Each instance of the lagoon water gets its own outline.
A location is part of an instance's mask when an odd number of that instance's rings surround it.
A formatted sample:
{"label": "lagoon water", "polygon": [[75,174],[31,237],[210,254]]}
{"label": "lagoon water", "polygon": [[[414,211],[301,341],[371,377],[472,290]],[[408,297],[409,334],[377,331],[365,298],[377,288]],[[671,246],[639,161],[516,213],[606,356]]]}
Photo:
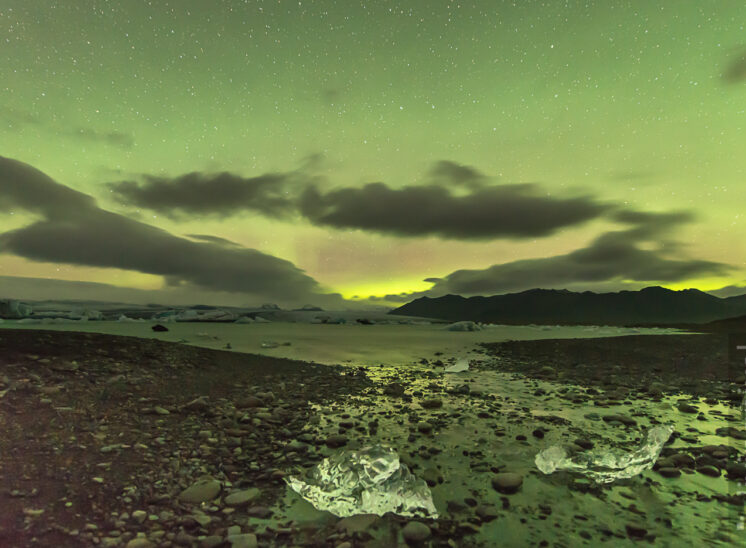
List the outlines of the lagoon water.
{"label": "lagoon water", "polygon": [[[244,324],[222,323],[167,323],[168,332],[152,332],[153,321],[136,322],[97,321],[37,324],[6,320],[0,324],[0,328],[46,329],[53,330],[91,332],[165,340],[209,348],[224,349],[229,342],[233,351],[268,355],[327,364],[379,365],[395,366],[411,364],[424,357],[431,359],[435,352],[443,352],[442,359],[468,356],[478,343],[511,340],[527,340],[557,338],[580,338],[618,336],[633,334],[657,334],[680,333],[673,329],[643,329],[602,326],[490,326],[480,331],[466,332],[447,331],[442,324],[420,325],[394,324],[372,325],[345,324],[341,325],[279,322]],[[262,343],[280,343],[276,348],[263,347]]]}

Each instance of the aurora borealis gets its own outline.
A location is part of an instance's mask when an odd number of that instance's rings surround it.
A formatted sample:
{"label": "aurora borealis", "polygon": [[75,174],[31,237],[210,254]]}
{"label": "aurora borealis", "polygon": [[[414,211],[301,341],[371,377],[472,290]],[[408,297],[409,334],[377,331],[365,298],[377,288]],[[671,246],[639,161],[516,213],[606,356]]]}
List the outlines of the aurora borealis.
{"label": "aurora borealis", "polygon": [[[746,5],[740,1],[520,2],[171,1],[69,2],[5,0],[0,7],[0,67],[0,277],[28,278],[25,298],[34,298],[41,279],[96,283],[141,290],[144,301],[256,301],[341,303],[334,293],[356,301],[390,305],[420,294],[495,294],[538,287],[601,290],[635,289],[649,285],[746,293],[744,189],[746,137]],[[84,297],[86,284],[77,284],[75,298]],[[110,286],[111,299],[125,295]]]}

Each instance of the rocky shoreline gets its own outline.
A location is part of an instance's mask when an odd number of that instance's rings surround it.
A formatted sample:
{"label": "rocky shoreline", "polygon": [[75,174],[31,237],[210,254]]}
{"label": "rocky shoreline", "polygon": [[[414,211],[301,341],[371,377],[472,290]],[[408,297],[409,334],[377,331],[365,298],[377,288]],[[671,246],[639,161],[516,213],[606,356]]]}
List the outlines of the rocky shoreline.
{"label": "rocky shoreline", "polygon": [[321,459],[315,448],[326,443],[306,432],[311,404],[343,398],[370,384],[366,377],[336,368],[295,361],[203,349],[158,341],[85,333],[13,330],[0,330],[0,463],[0,546],[217,546],[222,545],[245,546],[321,541],[331,533],[321,526],[300,531],[290,522],[259,528],[252,521],[270,520],[271,507],[285,491],[283,471],[294,466],[306,467]]}
{"label": "rocky shoreline", "polygon": [[[726,361],[727,341],[721,336],[640,336],[587,339],[515,341],[481,345],[486,359],[472,360],[469,373],[444,375],[439,353],[404,368],[331,366],[195,347],[155,340],[88,333],[0,329],[0,430],[6,433],[0,440],[0,546],[204,547],[307,546],[386,548],[393,546],[489,546],[496,537],[547,547],[552,538],[562,543],[657,541],[674,531],[680,541],[689,524],[676,521],[706,504],[730,521],[744,502],[732,489],[744,481],[742,429],[735,413],[739,369]],[[340,449],[362,447],[374,440],[395,447],[404,463],[430,486],[442,515],[437,519],[360,515],[341,519],[288,495],[284,476],[305,470]],[[679,426],[646,476],[598,487],[570,474],[542,475],[529,459],[550,443],[565,441],[578,453],[604,444],[628,448],[659,418],[679,416]],[[670,394],[678,394],[678,409],[665,410]],[[659,505],[675,493],[670,514]],[[706,478],[714,490],[704,489],[697,478]],[[508,394],[504,383],[507,376],[515,378]],[[721,527],[721,542],[734,538]],[[578,506],[574,510],[563,502],[569,496]],[[697,539],[713,534],[708,524]],[[482,385],[491,374],[496,385]]]}

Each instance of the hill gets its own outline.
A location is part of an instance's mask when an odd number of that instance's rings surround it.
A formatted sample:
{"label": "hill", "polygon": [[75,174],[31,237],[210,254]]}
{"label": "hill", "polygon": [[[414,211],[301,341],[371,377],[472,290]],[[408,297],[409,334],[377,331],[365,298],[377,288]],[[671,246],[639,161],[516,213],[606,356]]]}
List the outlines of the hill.
{"label": "hill", "polygon": [[695,289],[676,291],[654,286],[637,291],[622,291],[614,293],[573,292],[565,290],[532,289],[523,292],[485,297],[481,296],[467,298],[457,295],[448,295],[437,298],[421,297],[388,313],[396,315],[409,315],[455,321],[469,320],[487,323],[516,324],[560,324],[613,325],[703,323],[746,314],[746,295],[723,299]]}

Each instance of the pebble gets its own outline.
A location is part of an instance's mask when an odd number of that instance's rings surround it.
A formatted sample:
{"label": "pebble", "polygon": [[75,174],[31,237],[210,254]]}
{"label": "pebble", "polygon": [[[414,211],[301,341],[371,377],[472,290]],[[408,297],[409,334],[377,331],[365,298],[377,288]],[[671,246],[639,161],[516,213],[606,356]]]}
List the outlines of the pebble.
{"label": "pebble", "polygon": [[225,540],[230,543],[231,548],[257,548],[258,544],[256,535],[250,533],[241,534],[228,535]]}
{"label": "pebble", "polygon": [[662,476],[668,478],[673,478],[680,477],[681,473],[677,468],[667,467],[662,468],[658,469],[658,473]]}
{"label": "pebble", "polygon": [[429,434],[431,433],[433,429],[433,425],[430,423],[426,421],[421,421],[417,423],[417,430],[421,433],[425,434]]}
{"label": "pebble", "polygon": [[137,537],[132,539],[126,544],[126,548],[155,548],[155,544],[153,544],[150,540],[145,537]]}
{"label": "pebble", "polygon": [[407,542],[418,543],[427,540],[431,535],[431,529],[426,524],[415,521],[411,521],[406,524],[402,530],[403,537]]}
{"label": "pebble", "polygon": [[710,465],[697,466],[696,471],[699,473],[712,477],[720,477],[720,470],[714,466]]}
{"label": "pebble", "polygon": [[425,399],[420,402],[420,404],[423,408],[430,409],[434,409],[443,407],[442,399],[438,398],[428,398],[430,399]]}
{"label": "pebble", "polygon": [[238,491],[231,493],[225,497],[224,502],[228,507],[238,507],[245,506],[259,497],[261,493],[259,489],[254,488]]}
{"label": "pebble", "polygon": [[628,536],[632,538],[643,538],[647,534],[647,530],[643,527],[639,525],[633,524],[626,524],[625,527]]}
{"label": "pebble", "polygon": [[340,434],[335,434],[326,438],[325,442],[328,447],[333,448],[338,448],[343,446],[347,444],[348,440],[347,436]]}
{"label": "pebble", "polygon": [[519,490],[523,482],[523,477],[519,474],[507,472],[496,474],[492,479],[492,485],[494,489],[503,494],[514,494]]}
{"label": "pebble", "polygon": [[698,413],[699,409],[695,406],[689,403],[685,402],[679,402],[677,405],[678,410],[685,413],[692,413],[690,414]]}
{"label": "pebble", "polygon": [[186,489],[179,495],[179,499],[184,502],[196,503],[209,501],[215,498],[220,493],[221,487],[221,483],[216,479],[209,477],[203,477]]}

